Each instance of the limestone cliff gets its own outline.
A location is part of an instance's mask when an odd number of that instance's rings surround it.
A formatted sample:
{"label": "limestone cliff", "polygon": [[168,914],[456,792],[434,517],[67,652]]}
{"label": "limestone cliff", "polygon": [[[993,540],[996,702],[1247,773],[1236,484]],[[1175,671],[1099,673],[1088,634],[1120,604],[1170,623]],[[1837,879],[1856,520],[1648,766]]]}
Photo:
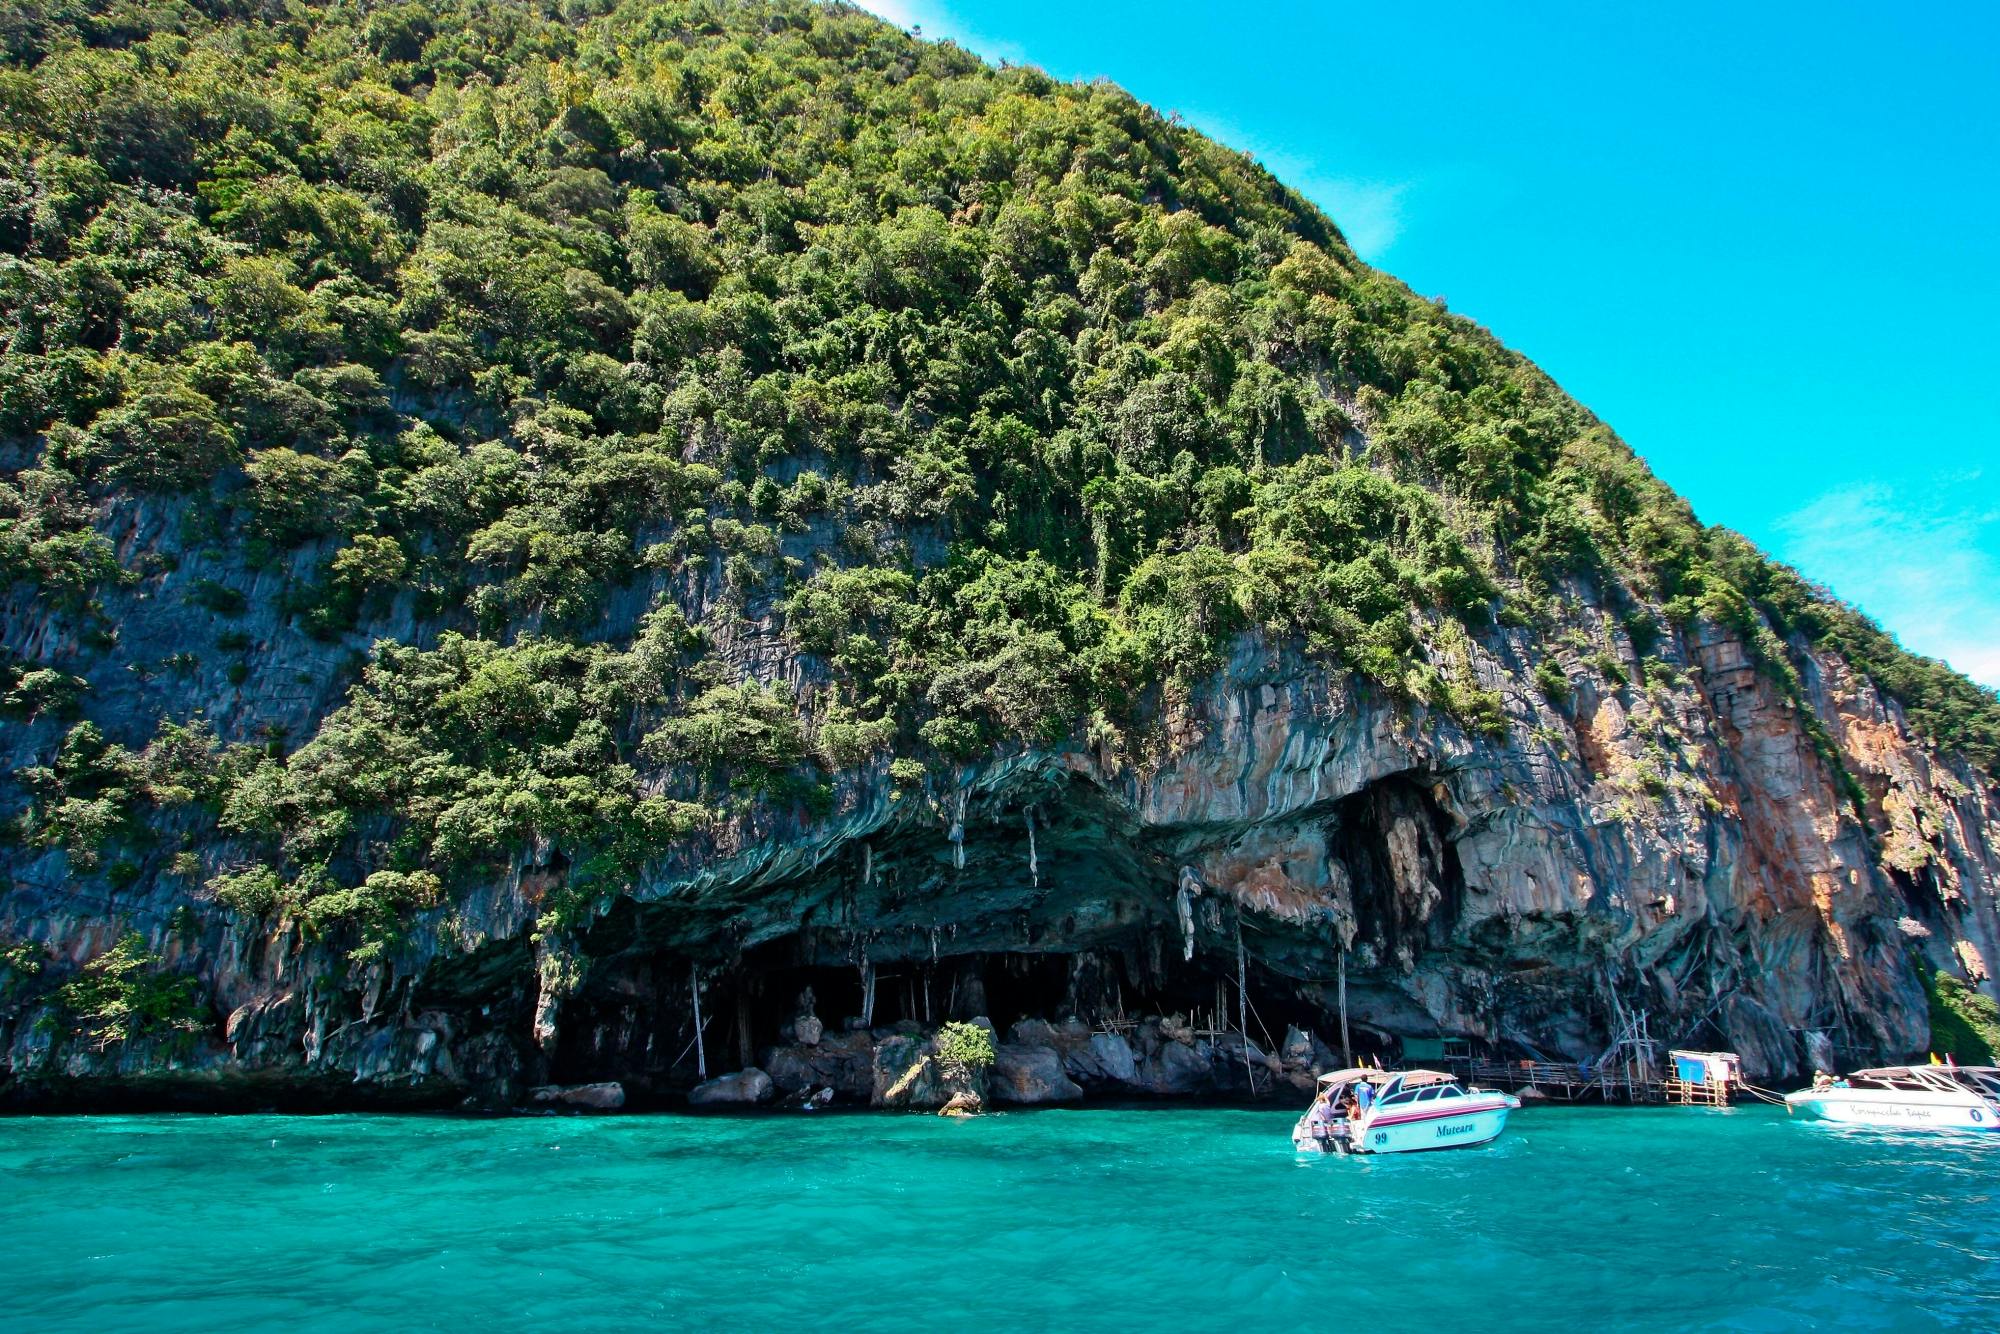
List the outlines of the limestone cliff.
{"label": "limestone cliff", "polygon": [[[1959,968],[1984,985],[1996,947],[1996,800],[1991,780],[1912,741],[1893,706],[1835,662],[1812,655],[1811,701],[1867,795],[1861,811],[1849,803],[1797,714],[1729,635],[1705,629],[1656,658],[1656,680],[1615,684],[1575,661],[1564,705],[1519,684],[1538,647],[1519,633],[1480,645],[1478,671],[1509,699],[1506,737],[1483,739],[1252,635],[1241,637],[1224,670],[1163,708],[1164,747],[1142,760],[1083,744],[1012,751],[915,792],[896,788],[881,765],[843,777],[831,812],[738,819],[664,860],[560,939],[529,945],[544,893],[564,874],[558,849],[535,849],[455,906],[424,913],[388,958],[354,967],[333,946],[217,912],[176,920],[187,891],[166,877],[94,897],[77,893],[59,851],[16,862],[0,934],[49,947],[51,972],[84,964],[133,928],[168,962],[199,976],[214,1023],[192,1041],[136,1040],[97,1050],[37,1028],[32,1002],[1,1019],[16,1099],[84,1101],[123,1094],[324,1104],[514,1098],[530,1083],[610,1078],[661,1090],[692,1083],[690,977],[698,971],[714,1024],[706,1041],[718,1069],[777,1040],[798,986],[858,1015],[862,978],[875,974],[876,1014],[906,1020],[994,1010],[1003,1021],[1165,1013],[1232,1007],[1240,942],[1259,1023],[1335,1032],[1333,970],[1345,946],[1351,1018],[1371,1050],[1389,1035],[1456,1034],[1592,1058],[1623,1014],[1646,1010],[1656,1036],[1731,1046],[1762,1076],[1795,1074],[1814,1032],[1854,1059],[1922,1052],[1929,1028],[1918,967]],[[214,713],[313,707],[304,656],[281,702],[219,694]],[[731,651],[812,691],[804,664],[754,635]],[[1192,1091],[1216,1085],[1132,1077],[1124,1087]],[[1191,886],[1191,963],[1174,899]]]}

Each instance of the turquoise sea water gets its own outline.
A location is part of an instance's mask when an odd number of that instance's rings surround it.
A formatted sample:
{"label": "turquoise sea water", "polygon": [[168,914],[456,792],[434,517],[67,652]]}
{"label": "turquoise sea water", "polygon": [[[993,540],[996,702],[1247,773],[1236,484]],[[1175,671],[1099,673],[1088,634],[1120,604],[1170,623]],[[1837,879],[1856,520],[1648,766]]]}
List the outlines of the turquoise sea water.
{"label": "turquoise sea water", "polygon": [[1289,1145],[1290,1111],[1227,1109],[1037,1111],[955,1122],[924,1116],[523,1118],[134,1116],[0,1119],[0,1327],[27,1330],[504,1330],[712,1326],[809,1329],[963,1327],[1130,1331],[1254,1326],[1464,1329],[2000,1329],[2000,1143],[1899,1137],[1787,1121],[1782,1111],[1535,1109],[1522,1112],[1495,1147],[1380,1159],[1298,1159]]}

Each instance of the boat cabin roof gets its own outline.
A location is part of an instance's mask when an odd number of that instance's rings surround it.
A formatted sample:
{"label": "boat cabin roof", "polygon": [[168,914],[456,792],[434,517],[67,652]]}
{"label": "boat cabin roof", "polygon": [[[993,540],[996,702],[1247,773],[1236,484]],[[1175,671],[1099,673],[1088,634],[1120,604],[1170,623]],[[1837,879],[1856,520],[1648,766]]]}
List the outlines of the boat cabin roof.
{"label": "boat cabin roof", "polygon": [[1400,1071],[1363,1068],[1352,1068],[1323,1073],[1316,1082],[1322,1087],[1365,1080],[1374,1085],[1383,1086],[1399,1078],[1403,1080],[1405,1087],[1419,1087],[1452,1080],[1455,1076],[1432,1070],[1418,1070]]}
{"label": "boat cabin roof", "polygon": [[1850,1083],[1875,1084],[1926,1087],[1937,1089],[1970,1088],[1989,1095],[2000,1088],[2000,1067],[1952,1065],[1906,1065],[1853,1071],[1844,1078]]}

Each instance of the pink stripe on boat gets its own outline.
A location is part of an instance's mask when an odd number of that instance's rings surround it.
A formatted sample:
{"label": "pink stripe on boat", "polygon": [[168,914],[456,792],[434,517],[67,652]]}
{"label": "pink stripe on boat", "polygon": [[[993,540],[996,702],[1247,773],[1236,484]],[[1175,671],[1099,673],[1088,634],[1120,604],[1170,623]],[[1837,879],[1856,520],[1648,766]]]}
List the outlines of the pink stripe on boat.
{"label": "pink stripe on boat", "polygon": [[1476,1114],[1503,1109],[1507,1104],[1503,1101],[1489,1101],[1475,1104],[1446,1108],[1429,1108],[1414,1112],[1379,1116],[1368,1123],[1370,1128]]}

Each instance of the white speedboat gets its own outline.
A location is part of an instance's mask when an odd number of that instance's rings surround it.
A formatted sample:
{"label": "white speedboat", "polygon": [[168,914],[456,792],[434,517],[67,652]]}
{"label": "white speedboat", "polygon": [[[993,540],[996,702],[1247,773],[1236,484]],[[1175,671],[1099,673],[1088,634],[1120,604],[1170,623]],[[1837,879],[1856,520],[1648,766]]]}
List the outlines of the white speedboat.
{"label": "white speedboat", "polygon": [[1946,1065],[1921,1065],[1862,1070],[1785,1096],[1788,1111],[1834,1122],[1901,1129],[1972,1131],[2000,1131],[2000,1068]]}
{"label": "white speedboat", "polygon": [[[1521,1106],[1518,1099],[1507,1094],[1464,1087],[1448,1074],[1427,1070],[1395,1071],[1349,1069],[1319,1076],[1319,1099],[1294,1127],[1293,1144],[1302,1151],[1366,1153],[1395,1153],[1474,1146],[1490,1142],[1502,1133],[1509,1113]],[[1373,1094],[1367,1110],[1348,1116],[1349,1095],[1364,1083]]]}

